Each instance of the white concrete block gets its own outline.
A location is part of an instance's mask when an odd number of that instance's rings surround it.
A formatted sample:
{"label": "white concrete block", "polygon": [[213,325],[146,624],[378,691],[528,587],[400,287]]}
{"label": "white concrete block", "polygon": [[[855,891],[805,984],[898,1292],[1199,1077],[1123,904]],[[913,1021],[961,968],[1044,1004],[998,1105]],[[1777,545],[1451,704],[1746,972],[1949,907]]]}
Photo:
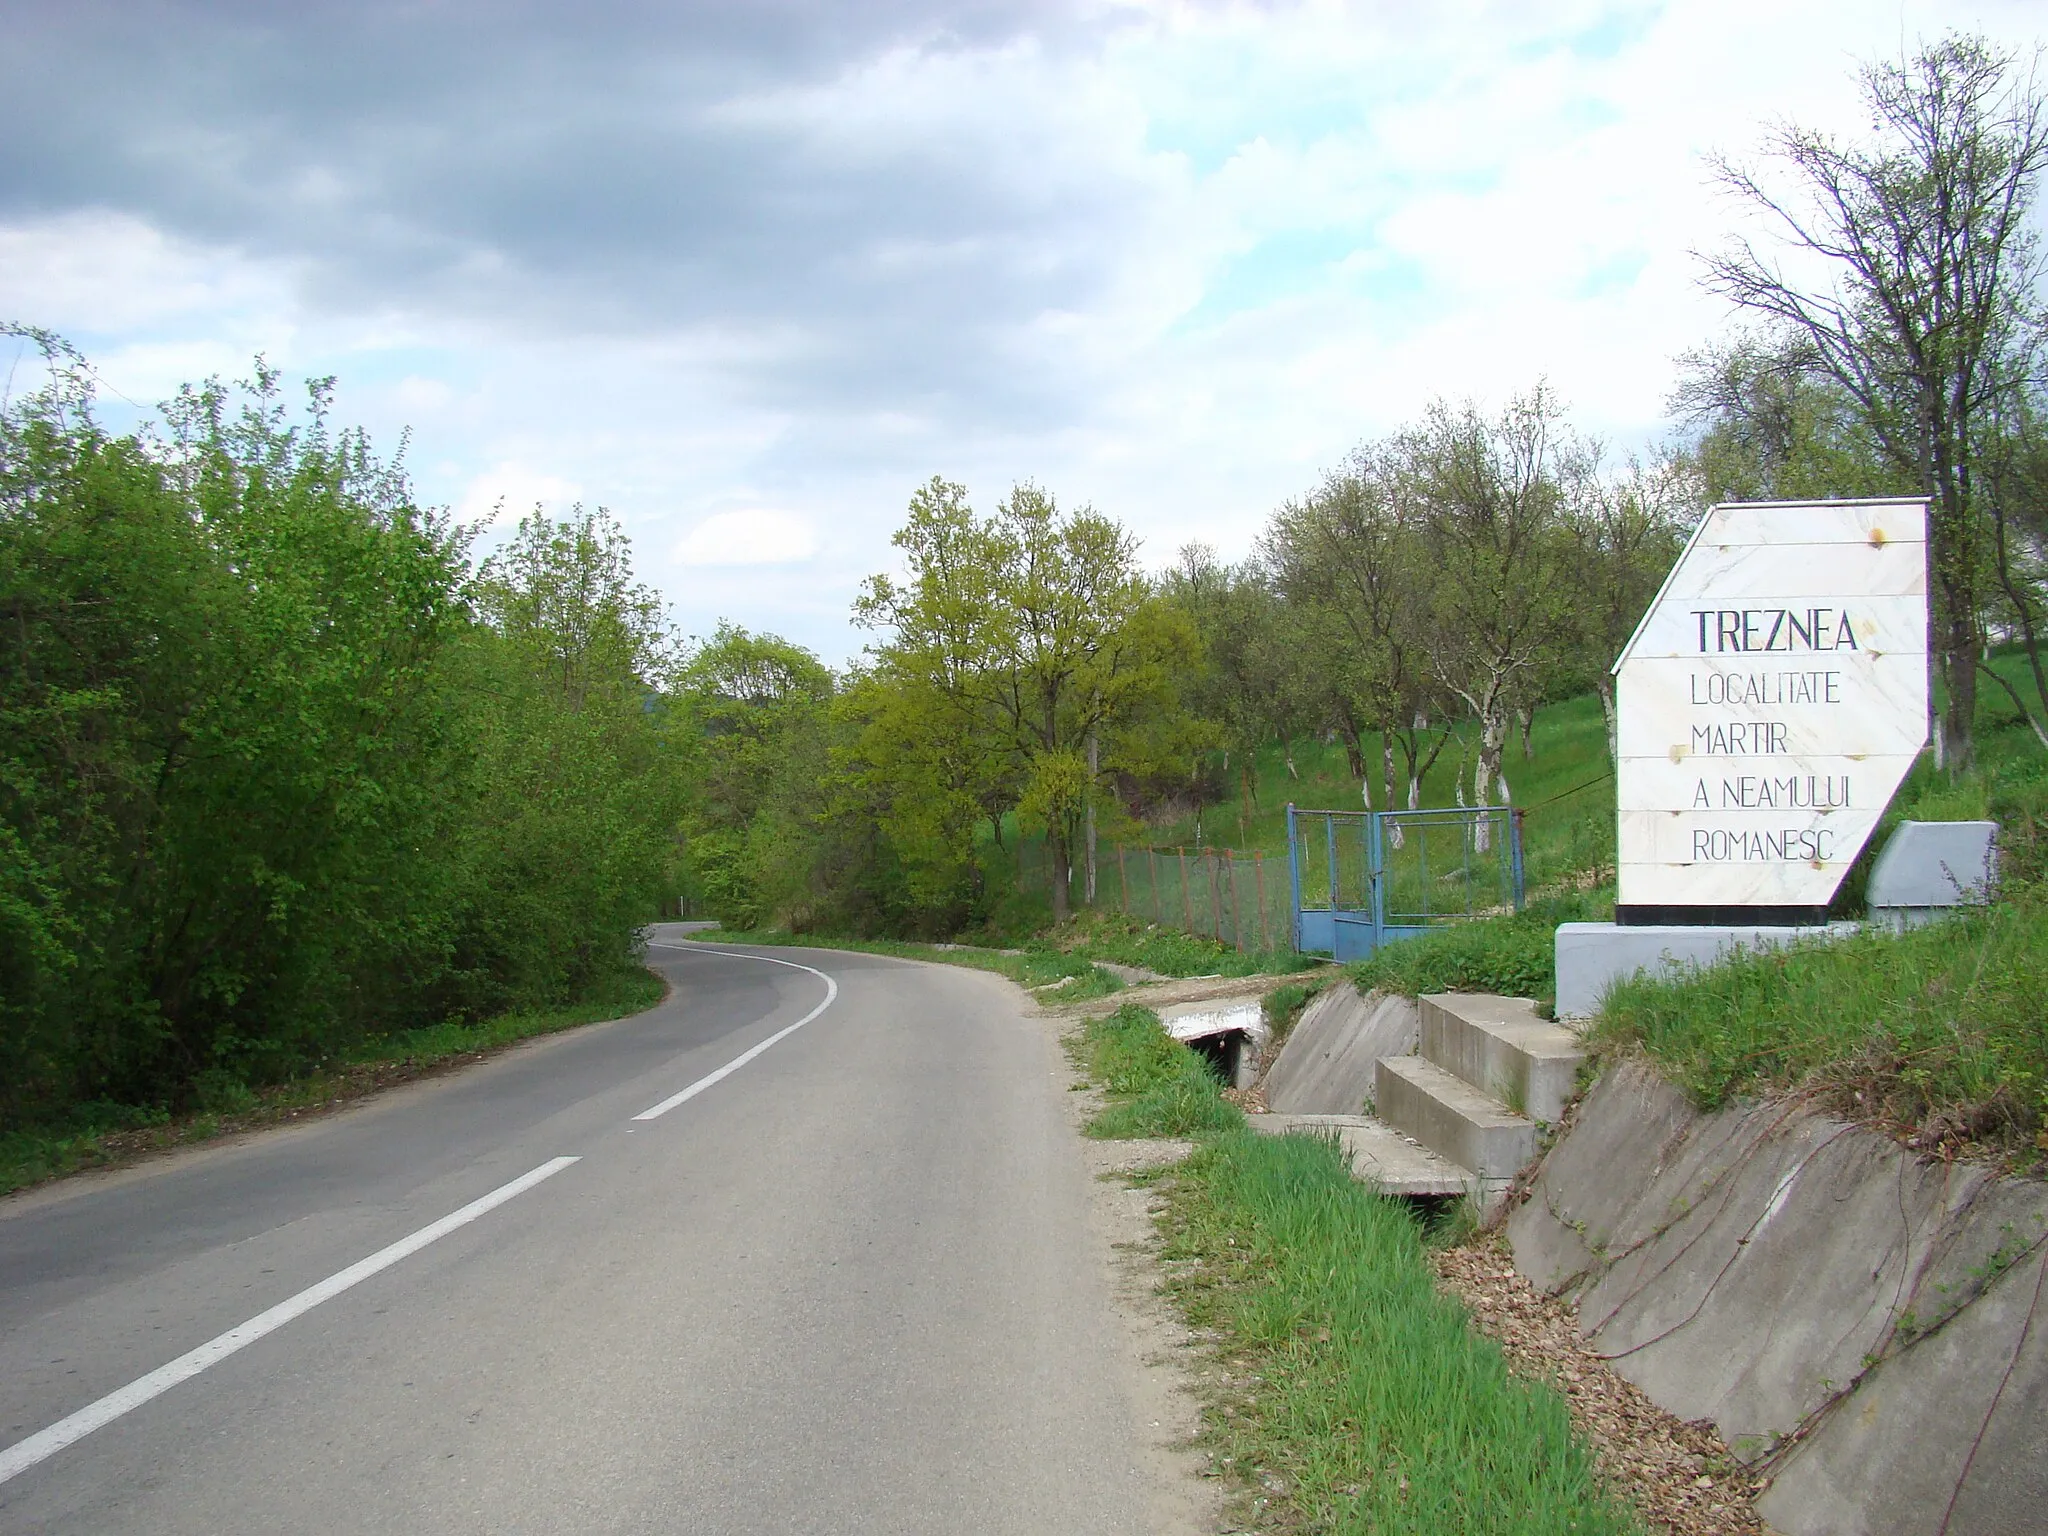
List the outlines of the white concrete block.
{"label": "white concrete block", "polygon": [[1821,942],[1857,931],[1859,924],[1845,922],[1816,927],[1655,925],[1626,926],[1609,923],[1570,923],[1559,925],[1554,943],[1558,992],[1555,1009],[1558,1018],[1588,1018],[1597,1013],[1602,998],[1613,984],[1643,972],[1656,976],[1671,976],[1716,963],[1736,950],[1780,947],[1799,942]]}

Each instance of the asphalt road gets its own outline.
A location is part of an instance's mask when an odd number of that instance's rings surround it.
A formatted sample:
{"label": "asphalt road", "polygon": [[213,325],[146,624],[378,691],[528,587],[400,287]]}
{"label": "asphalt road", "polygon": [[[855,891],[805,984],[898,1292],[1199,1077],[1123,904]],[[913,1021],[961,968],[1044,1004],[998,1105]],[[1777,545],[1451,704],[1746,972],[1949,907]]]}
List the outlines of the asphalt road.
{"label": "asphalt road", "polygon": [[[1007,986],[977,973],[832,952],[765,951],[821,974],[736,953],[656,947],[649,959],[675,983],[670,999],[645,1015],[560,1036],[312,1123],[0,1203],[0,1477],[0,1532],[796,1532],[1107,1533],[1157,1529],[1160,1471],[1147,1450],[1144,1399],[1088,1227],[1089,1181],[1061,1103],[1067,1077],[1044,1022],[1025,1017]],[[811,1021],[655,1119],[635,1119],[811,1014]],[[187,1356],[182,1379],[149,1396],[150,1375]],[[495,1190],[502,1203],[446,1223]]]}

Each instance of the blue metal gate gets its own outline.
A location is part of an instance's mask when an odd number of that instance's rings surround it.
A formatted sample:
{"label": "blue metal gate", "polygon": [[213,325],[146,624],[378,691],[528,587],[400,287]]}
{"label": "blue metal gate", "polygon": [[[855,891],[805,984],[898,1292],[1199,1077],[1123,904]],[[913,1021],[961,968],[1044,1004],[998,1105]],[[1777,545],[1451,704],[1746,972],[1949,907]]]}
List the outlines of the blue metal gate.
{"label": "blue metal gate", "polygon": [[1421,935],[1444,923],[1521,909],[1524,901],[1521,810],[1507,807],[1378,812],[1302,811],[1289,804],[1287,812],[1295,947],[1346,961],[1367,957],[1387,942]]}

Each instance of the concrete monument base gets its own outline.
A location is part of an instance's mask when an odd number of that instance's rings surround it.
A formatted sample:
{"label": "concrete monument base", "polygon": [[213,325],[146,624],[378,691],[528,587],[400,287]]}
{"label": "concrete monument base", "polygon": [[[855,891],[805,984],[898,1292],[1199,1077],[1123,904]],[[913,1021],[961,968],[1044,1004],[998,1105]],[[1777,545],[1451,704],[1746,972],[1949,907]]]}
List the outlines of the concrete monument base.
{"label": "concrete monument base", "polygon": [[1557,989],[1555,1012],[1558,1019],[1588,1018],[1595,1014],[1608,987],[1642,972],[1664,977],[1715,963],[1736,949],[1761,949],[1855,933],[1860,925],[1850,921],[1821,925],[1793,926],[1734,926],[1620,925],[1612,923],[1565,923],[1557,928],[1555,942]]}

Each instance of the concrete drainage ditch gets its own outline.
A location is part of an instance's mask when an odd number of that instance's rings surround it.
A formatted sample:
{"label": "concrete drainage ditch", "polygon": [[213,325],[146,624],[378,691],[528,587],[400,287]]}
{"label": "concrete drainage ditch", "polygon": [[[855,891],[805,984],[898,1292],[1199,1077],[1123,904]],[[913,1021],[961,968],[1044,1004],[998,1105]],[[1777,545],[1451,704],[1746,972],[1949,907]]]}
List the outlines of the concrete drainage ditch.
{"label": "concrete drainage ditch", "polygon": [[1997,1536],[2048,1529],[2048,1233],[2048,1184],[1920,1158],[1884,1137],[1789,1103],[1749,1103],[1703,1115],[1641,1062],[1606,1071],[1532,1168],[1541,1121],[1555,1121],[1578,1062],[1576,1039],[1511,998],[1362,996],[1341,981],[1312,1003],[1262,1078],[1271,1113],[1251,1117],[1259,1130],[1337,1132],[1358,1177],[1405,1196],[1467,1191],[1497,1205],[1522,1167],[1505,1225],[1519,1271],[1576,1304],[1581,1332],[1618,1371],[1679,1418],[1711,1420],[1736,1453],[1771,1477],[1758,1512],[1785,1536]]}

